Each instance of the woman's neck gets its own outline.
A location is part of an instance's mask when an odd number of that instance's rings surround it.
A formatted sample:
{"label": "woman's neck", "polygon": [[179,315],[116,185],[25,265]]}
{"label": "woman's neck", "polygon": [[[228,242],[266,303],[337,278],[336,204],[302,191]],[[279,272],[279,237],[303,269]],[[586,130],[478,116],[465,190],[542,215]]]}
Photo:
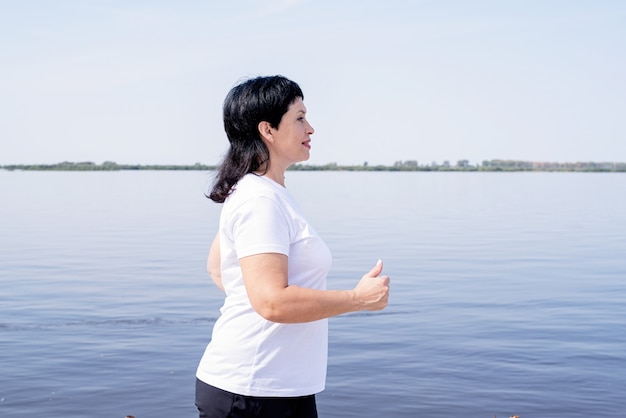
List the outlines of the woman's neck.
{"label": "woman's neck", "polygon": [[285,187],[285,175],[286,169],[277,166],[277,164],[270,164],[268,168],[263,167],[263,168],[255,172],[255,174],[263,176],[268,178],[274,181],[284,187]]}
{"label": "woman's neck", "polygon": [[274,181],[284,187],[285,187],[285,172],[283,171],[278,172],[274,172],[270,169],[263,175],[266,177]]}

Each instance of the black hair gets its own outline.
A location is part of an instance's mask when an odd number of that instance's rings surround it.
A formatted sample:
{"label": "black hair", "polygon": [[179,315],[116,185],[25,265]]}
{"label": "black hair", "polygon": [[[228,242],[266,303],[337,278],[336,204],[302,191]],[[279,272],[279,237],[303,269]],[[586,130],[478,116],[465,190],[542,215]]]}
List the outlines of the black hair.
{"label": "black hair", "polygon": [[223,105],[223,115],[224,127],[230,146],[218,171],[214,184],[208,197],[218,203],[223,203],[239,180],[246,174],[258,171],[267,172],[270,163],[269,150],[261,138],[258,128],[260,122],[267,121],[273,128],[277,128],[283,116],[288,110],[291,104],[299,98],[304,99],[303,94],[298,84],[280,75],[249,79],[233,87],[227,95]]}

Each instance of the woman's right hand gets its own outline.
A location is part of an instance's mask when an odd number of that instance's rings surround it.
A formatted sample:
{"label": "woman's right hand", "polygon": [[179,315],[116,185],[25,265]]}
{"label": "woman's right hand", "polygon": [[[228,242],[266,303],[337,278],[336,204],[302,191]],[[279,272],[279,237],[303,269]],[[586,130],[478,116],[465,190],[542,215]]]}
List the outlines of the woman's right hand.
{"label": "woman's right hand", "polygon": [[383,263],[380,259],[371,270],[363,276],[359,282],[353,290],[356,298],[361,305],[360,310],[372,310],[370,311],[380,310],[386,307],[388,303],[390,278],[385,275],[381,275],[383,267]]}

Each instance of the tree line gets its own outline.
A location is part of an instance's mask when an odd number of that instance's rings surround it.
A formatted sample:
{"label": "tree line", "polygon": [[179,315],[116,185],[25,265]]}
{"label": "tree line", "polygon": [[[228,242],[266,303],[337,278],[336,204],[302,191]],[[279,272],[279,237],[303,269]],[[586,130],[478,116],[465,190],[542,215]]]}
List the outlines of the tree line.
{"label": "tree line", "polygon": [[132,170],[201,170],[208,171],[215,170],[217,166],[198,163],[191,165],[169,165],[147,164],[120,164],[110,161],[106,161],[100,164],[92,162],[65,162],[50,164],[27,164],[5,165],[0,166],[0,168],[7,170],[22,170],[45,171],[109,171]]}
{"label": "tree line", "polygon": [[[334,162],[322,165],[298,164],[291,166],[288,170],[299,171],[495,171],[551,171],[574,172],[626,172],[626,163],[616,162],[539,162],[516,160],[494,160],[484,160],[481,164],[472,165],[468,160],[460,160],[453,164],[448,161],[441,163],[434,162],[427,164],[420,164],[415,160],[396,161],[393,165],[371,165],[366,162],[360,165],[341,165]],[[128,164],[120,164],[110,161],[106,161],[100,164],[92,162],[64,162],[53,164],[28,164],[0,165],[0,169],[9,170],[64,171],[108,171],[131,170],[186,170],[209,171],[216,170],[218,166],[199,163],[191,165]]]}

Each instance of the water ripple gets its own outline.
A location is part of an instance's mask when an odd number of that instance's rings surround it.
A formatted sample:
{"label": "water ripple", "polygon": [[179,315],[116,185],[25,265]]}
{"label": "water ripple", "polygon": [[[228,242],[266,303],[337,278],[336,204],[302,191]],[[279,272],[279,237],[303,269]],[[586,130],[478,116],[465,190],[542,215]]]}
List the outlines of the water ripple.
{"label": "water ripple", "polygon": [[65,328],[97,327],[151,327],[181,325],[212,324],[217,319],[213,317],[184,319],[168,319],[157,317],[153,318],[124,318],[93,320],[70,321],[62,322],[40,323],[0,323],[0,332],[7,331],[24,331],[41,330]]}

